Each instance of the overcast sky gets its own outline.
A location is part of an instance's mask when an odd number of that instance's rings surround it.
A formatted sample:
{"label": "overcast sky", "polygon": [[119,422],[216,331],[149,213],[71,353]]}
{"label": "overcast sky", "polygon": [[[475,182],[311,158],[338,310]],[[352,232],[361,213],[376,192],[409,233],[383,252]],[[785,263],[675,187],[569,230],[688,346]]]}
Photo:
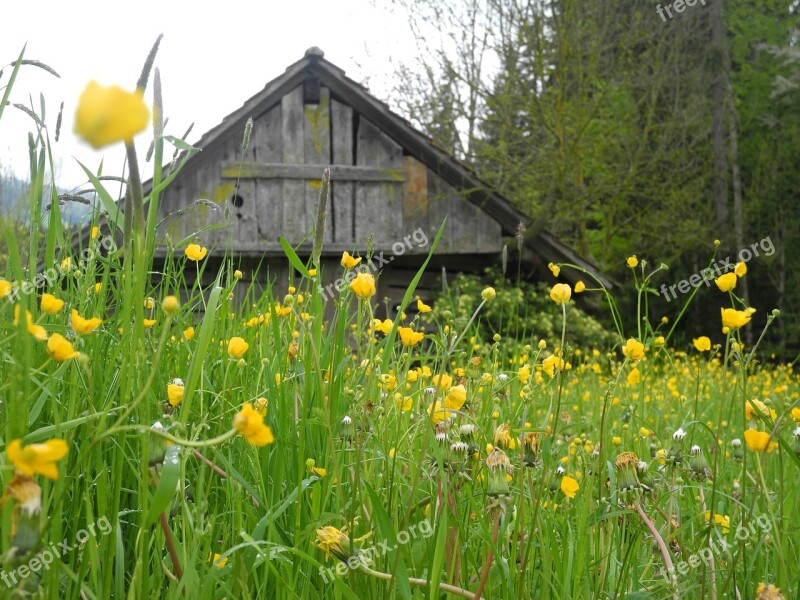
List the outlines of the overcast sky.
{"label": "overcast sky", "polygon": [[[98,152],[78,140],[72,131],[77,99],[89,79],[133,89],[149,50],[159,33],[165,34],[155,63],[161,73],[165,114],[169,119],[166,133],[180,137],[192,121],[195,125],[188,141],[195,141],[304,54],[307,47],[320,46],[328,59],[359,82],[369,81],[371,91],[385,101],[394,62],[414,60],[415,46],[403,15],[391,12],[389,1],[349,0],[286,0],[198,2],[138,0],[133,3],[92,0],[41,0],[35,3],[4,1],[0,42],[0,65],[14,62],[27,42],[25,57],[45,62],[61,75],[60,80],[32,66],[22,68],[9,101],[29,105],[31,96],[39,113],[39,93],[44,95],[47,107],[46,122],[53,138],[60,102],[65,104],[60,141],[53,146],[59,188],[79,187],[85,180],[76,158],[94,170],[104,158],[104,174],[120,174],[124,152],[121,143]],[[34,126],[29,117],[9,106],[0,120],[0,164],[28,177],[27,136]],[[0,86],[7,84],[11,69],[6,68]],[[142,158],[149,140],[139,149]],[[149,164],[143,176],[151,174]]]}

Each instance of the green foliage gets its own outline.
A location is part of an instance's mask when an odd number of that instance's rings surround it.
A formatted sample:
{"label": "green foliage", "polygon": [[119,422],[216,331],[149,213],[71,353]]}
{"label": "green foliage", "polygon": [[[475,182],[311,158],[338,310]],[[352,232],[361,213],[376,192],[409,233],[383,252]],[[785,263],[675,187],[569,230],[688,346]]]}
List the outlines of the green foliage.
{"label": "green foliage", "polygon": [[[550,299],[548,286],[542,283],[532,283],[525,281],[511,282],[494,270],[488,269],[483,277],[469,274],[458,274],[448,286],[448,290],[435,301],[432,312],[438,320],[446,321],[445,311],[450,311],[457,325],[465,325],[481,300],[481,291],[488,285],[496,289],[496,297],[487,303],[481,312],[477,333],[480,338],[490,339],[495,332],[522,342],[535,344],[541,338],[554,345],[560,340],[562,315],[561,308]],[[582,347],[601,348],[613,346],[618,339],[615,333],[605,328],[599,321],[571,302],[569,308],[570,338]]]}

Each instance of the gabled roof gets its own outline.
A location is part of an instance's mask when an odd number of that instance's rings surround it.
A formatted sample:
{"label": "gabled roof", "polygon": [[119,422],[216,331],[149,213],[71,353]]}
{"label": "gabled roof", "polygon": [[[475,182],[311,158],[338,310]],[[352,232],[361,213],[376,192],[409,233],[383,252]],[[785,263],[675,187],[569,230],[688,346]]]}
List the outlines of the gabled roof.
{"label": "gabled roof", "polygon": [[242,132],[248,118],[258,116],[253,112],[266,110],[310,76],[318,78],[323,85],[329,88],[330,92],[369,120],[401,146],[409,154],[430,168],[451,185],[465,193],[468,200],[483,210],[501,225],[506,235],[514,235],[520,223],[527,224],[529,220],[527,216],[520,212],[506,199],[495,193],[468,168],[438,146],[429,138],[417,130],[406,120],[389,109],[387,105],[369,94],[363,86],[346,76],[343,70],[323,58],[324,54],[319,48],[313,47],[306,51],[304,57],[288,67],[284,73],[265,85],[264,89],[246,101],[243,106],[224,118],[221,123],[204,134],[196,145],[205,148],[232,132]]}
{"label": "gabled roof", "polygon": [[[285,72],[265,85],[264,89],[249,99],[238,109],[224,118],[220,124],[205,133],[195,145],[205,149],[233,132],[242,132],[249,117],[255,118],[275,104],[286,94],[310,77],[315,77],[336,96],[374,124],[401,146],[404,150],[436,173],[465,196],[471,202],[500,224],[505,235],[514,237],[520,228],[529,226],[530,218],[519,210],[506,198],[495,192],[468,167],[437,145],[433,140],[416,129],[405,119],[391,110],[388,105],[372,96],[362,85],[346,76],[344,71],[324,58],[324,54],[317,46],[306,50],[304,57],[288,67]],[[609,288],[614,286],[597,271],[596,266],[582,258],[547,231],[541,231],[526,240],[526,246],[535,253],[545,256],[552,262],[569,262],[590,270]],[[568,280],[574,275],[565,271]]]}

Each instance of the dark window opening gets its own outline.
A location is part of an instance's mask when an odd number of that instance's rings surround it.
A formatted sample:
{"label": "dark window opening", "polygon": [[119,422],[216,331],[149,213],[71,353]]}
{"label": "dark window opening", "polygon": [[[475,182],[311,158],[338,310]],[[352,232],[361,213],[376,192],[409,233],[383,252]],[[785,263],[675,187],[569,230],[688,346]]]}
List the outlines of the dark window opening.
{"label": "dark window opening", "polygon": [[238,194],[234,194],[231,198],[230,200],[233,206],[237,208],[240,208],[243,204],[244,200],[243,197]]}

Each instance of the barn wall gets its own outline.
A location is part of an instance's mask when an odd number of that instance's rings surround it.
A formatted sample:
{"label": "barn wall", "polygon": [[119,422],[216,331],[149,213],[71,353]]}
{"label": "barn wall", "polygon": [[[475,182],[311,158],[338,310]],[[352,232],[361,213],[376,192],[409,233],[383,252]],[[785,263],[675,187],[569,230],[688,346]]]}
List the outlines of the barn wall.
{"label": "barn wall", "polygon": [[[434,172],[409,155],[374,124],[337,99],[317,81],[308,80],[283,96],[279,102],[255,115],[248,151],[241,153],[242,131],[236,131],[216,141],[193,158],[191,166],[179,175],[162,199],[161,214],[166,220],[159,233],[162,245],[168,236],[174,243],[207,227],[196,238],[216,253],[226,248],[245,255],[282,254],[277,238],[282,235],[295,245],[307,239],[314,226],[322,169],[330,164],[332,177],[325,232],[325,249],[333,255],[354,247],[362,251],[370,244],[377,250],[387,250],[420,227],[431,241],[446,216],[448,223],[436,254],[497,254],[502,248],[501,225],[465,199]],[[413,246],[406,254],[426,255],[429,248]]]}

